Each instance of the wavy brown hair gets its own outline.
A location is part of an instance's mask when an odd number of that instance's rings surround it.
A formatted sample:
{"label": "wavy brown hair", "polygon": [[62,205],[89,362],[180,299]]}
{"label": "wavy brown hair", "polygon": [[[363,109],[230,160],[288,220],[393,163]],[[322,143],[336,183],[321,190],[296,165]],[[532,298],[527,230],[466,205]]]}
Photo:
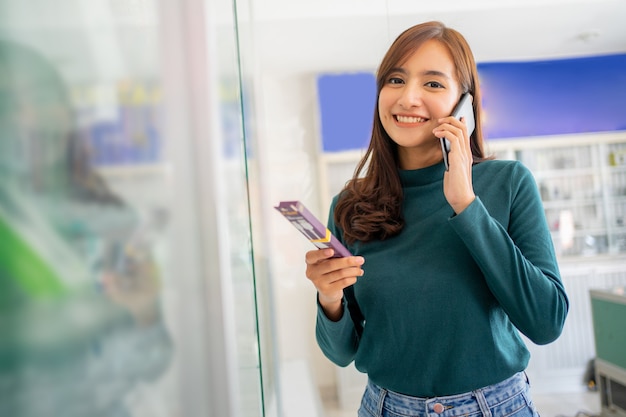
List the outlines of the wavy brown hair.
{"label": "wavy brown hair", "polygon": [[[337,225],[343,229],[344,240],[349,244],[359,241],[383,240],[397,235],[403,228],[405,223],[402,212],[403,192],[398,172],[399,166],[397,146],[384,129],[376,105],[370,142],[366,152],[358,164],[353,177],[342,190],[334,211],[334,218]],[[449,49],[456,69],[456,76],[462,90],[473,95],[473,109],[475,117],[475,129],[470,138],[470,143],[474,164],[489,158],[484,156],[481,116],[481,100],[477,69],[472,52],[465,38],[458,32],[439,22],[426,22],[407,29],[396,38],[384,57],[377,71],[377,99],[390,73],[404,62],[426,41],[433,40],[440,42]]]}

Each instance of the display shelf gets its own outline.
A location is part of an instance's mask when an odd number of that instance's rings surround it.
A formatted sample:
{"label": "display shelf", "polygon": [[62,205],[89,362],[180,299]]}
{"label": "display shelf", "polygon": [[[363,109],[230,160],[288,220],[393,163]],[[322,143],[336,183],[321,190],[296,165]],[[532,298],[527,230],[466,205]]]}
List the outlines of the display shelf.
{"label": "display shelf", "polygon": [[[626,132],[619,131],[543,137],[493,140],[487,142],[487,151],[498,159],[510,159],[519,160],[533,172],[543,202],[547,219],[559,258],[581,258],[588,259],[605,255],[622,257],[626,255]],[[321,201],[327,209],[332,198],[351,177],[358,162],[365,150],[352,150],[344,152],[322,153],[319,158],[320,167]]]}
{"label": "display shelf", "polygon": [[618,166],[608,166],[608,170],[612,173],[620,174],[621,173],[626,173],[626,165],[622,165]]}
{"label": "display shelf", "polygon": [[592,257],[607,254],[613,256],[626,254],[626,242],[622,225],[624,221],[622,213],[626,212],[626,132],[607,132],[601,133],[559,136],[521,140],[503,140],[490,142],[490,148],[498,155],[513,156],[531,169],[540,191],[548,221],[559,257],[563,258]]}
{"label": "display shelf", "polygon": [[[555,179],[577,177],[589,177],[598,176],[600,172],[594,171],[593,167],[576,169],[576,168],[561,169],[539,170],[530,166],[528,167],[534,171],[537,178],[546,179]],[[523,158],[518,158],[519,160],[523,160]]]}
{"label": "display shelf", "polygon": [[568,205],[572,207],[592,206],[596,206],[599,204],[597,199],[589,198],[573,198],[571,199],[547,200],[543,200],[543,205],[546,210],[558,208],[559,209],[564,205]]}
{"label": "display shelf", "polygon": [[95,169],[106,178],[116,179],[123,178],[130,178],[159,175],[158,176],[167,174],[171,168],[169,164],[161,163],[150,163],[148,164],[126,164],[103,166],[99,166]]}

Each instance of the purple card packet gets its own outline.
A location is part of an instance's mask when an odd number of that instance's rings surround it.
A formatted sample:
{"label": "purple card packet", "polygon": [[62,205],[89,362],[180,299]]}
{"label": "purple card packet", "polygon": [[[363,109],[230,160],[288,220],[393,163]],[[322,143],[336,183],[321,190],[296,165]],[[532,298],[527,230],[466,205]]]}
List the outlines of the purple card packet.
{"label": "purple card packet", "polygon": [[308,239],[317,247],[321,249],[330,248],[334,249],[335,253],[334,257],[342,257],[351,256],[351,254],[331,232],[299,201],[282,201],[275,208],[295,227]]}

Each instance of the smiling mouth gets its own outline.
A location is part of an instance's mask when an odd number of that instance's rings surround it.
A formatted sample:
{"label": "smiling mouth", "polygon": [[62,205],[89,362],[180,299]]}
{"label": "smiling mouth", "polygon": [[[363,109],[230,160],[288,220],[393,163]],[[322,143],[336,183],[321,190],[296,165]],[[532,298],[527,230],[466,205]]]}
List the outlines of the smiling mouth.
{"label": "smiling mouth", "polygon": [[422,123],[428,120],[428,119],[423,118],[419,117],[403,116],[399,115],[394,116],[397,121],[401,123]]}

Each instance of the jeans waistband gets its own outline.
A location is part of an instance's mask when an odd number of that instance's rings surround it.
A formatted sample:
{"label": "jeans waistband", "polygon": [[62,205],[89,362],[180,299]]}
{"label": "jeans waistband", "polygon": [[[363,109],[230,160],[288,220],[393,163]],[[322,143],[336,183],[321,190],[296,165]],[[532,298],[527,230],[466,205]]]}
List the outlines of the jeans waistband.
{"label": "jeans waistband", "polygon": [[469,392],[455,395],[429,398],[414,397],[389,391],[378,386],[369,380],[367,389],[374,398],[378,398],[381,409],[384,401],[384,407],[400,414],[409,410],[425,415],[432,413],[440,417],[445,417],[463,415],[469,415],[481,412],[485,415],[491,415],[489,409],[528,389],[528,380],[525,372],[520,372],[499,383]]}

